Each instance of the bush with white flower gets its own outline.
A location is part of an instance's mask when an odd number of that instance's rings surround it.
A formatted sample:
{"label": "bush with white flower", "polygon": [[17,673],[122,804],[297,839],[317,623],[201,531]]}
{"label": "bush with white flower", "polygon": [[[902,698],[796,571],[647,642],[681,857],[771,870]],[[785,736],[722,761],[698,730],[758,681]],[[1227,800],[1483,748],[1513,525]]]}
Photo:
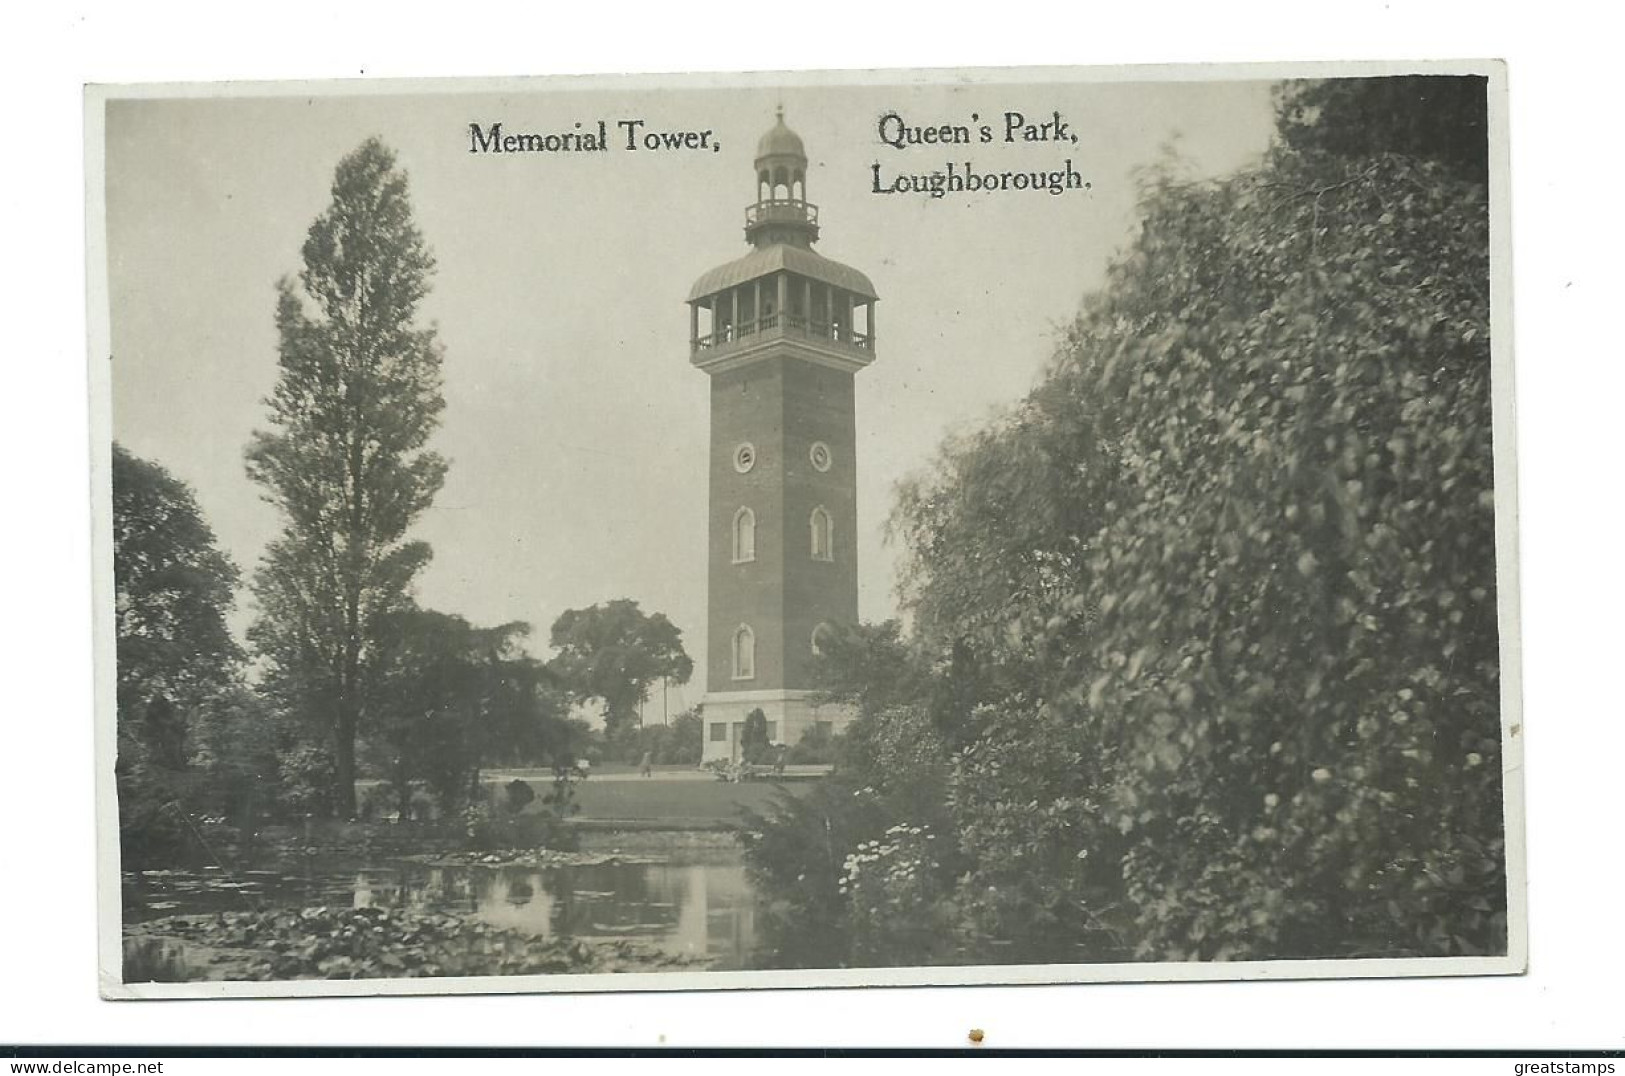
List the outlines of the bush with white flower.
{"label": "bush with white flower", "polygon": [[880,838],[860,842],[844,859],[837,889],[848,900],[854,955],[858,960],[882,962],[901,955],[914,962],[926,959],[943,937],[946,889],[936,848],[938,837],[929,826],[904,823],[889,827]]}

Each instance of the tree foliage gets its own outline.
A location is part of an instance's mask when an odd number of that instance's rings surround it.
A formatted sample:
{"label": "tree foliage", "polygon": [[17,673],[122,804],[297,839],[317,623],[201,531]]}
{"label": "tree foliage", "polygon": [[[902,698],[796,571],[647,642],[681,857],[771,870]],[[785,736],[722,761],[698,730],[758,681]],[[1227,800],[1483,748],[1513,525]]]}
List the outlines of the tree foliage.
{"label": "tree foliage", "polygon": [[311,226],[302,250],[303,267],[296,280],[284,279],[278,286],[279,379],[267,403],[274,430],[257,432],[247,452],[248,472],[282,513],[285,529],[267,550],[253,585],[260,612],[249,636],[267,663],[268,683],[282,703],[331,736],[338,810],[354,811],[355,741],[365,716],[363,675],[383,620],[407,607],[410,583],[431,556],[427,545],[406,539],[411,523],[428,507],[444,480],[445,460],[425,448],[442,411],[440,350],[433,330],[416,326],[417,308],[427,293],[434,262],[412,218],[405,175],[386,146],[370,139],[339,163],[332,186],[332,202]]}
{"label": "tree foliage", "polygon": [[461,617],[428,610],[414,609],[393,614],[380,623],[368,672],[367,711],[374,716],[368,742],[404,816],[409,812],[414,789],[422,785],[445,812],[460,808],[476,798],[481,767],[493,750],[519,735],[547,744],[550,724],[562,722],[563,714],[550,706],[540,688],[539,666],[519,649],[528,627],[520,622],[479,629]]}
{"label": "tree foliage", "polygon": [[600,699],[605,707],[606,737],[614,743],[624,739],[636,725],[638,710],[654,682],[664,677],[677,684],[687,683],[694,665],[682,646],[681,633],[662,613],[644,614],[636,601],[619,598],[603,604],[562,613],[552,625],[551,642],[557,652],[549,667],[578,699]]}
{"label": "tree foliage", "polygon": [[163,701],[183,708],[222,689],[234,680],[242,655],[226,624],[239,576],[236,568],[219,548],[190,488],[159,465],[133,456],[116,443],[112,451],[113,538],[118,692],[121,712],[136,721],[146,720],[142,710]]}
{"label": "tree foliage", "polygon": [[1369,158],[1391,154],[1438,163],[1461,179],[1484,184],[1488,173],[1487,80],[1484,76],[1406,76],[1296,81],[1281,84],[1276,93],[1278,131],[1285,146],[1304,152],[1324,152],[1347,158]]}
{"label": "tree foliage", "polygon": [[696,709],[690,709],[672,716],[668,724],[646,724],[625,741],[622,757],[629,761],[639,761],[646,752],[654,765],[684,765],[697,767],[700,763],[704,745],[704,723]]}
{"label": "tree foliage", "polygon": [[[891,531],[907,545],[904,591],[917,631],[894,649],[915,650],[924,678],[895,698],[890,678],[849,659],[845,698],[887,697],[853,727],[854,749],[890,823],[915,823],[931,802],[885,785],[897,771],[942,774],[948,820],[965,868],[952,897],[968,940],[1020,959],[1199,959],[1468,954],[1505,951],[1506,939],[1490,403],[1488,226],[1482,165],[1483,84],[1376,81],[1287,86],[1278,97],[1282,142],[1256,169],[1198,184],[1155,175],[1144,192],[1142,228],[1068,331],[1042,384],[1018,407],[982,432],[949,443],[934,470],[904,485]],[[813,803],[785,810],[783,837],[765,825],[752,856],[767,863],[819,833]],[[873,843],[876,821],[836,798],[824,805],[823,831]],[[850,932],[859,910],[848,901],[835,916]]]}
{"label": "tree foliage", "polygon": [[1002,671],[1005,684],[1012,690],[1046,673],[1045,655],[1036,651],[1033,628],[1063,611],[1064,602],[1087,588],[1087,556],[1115,478],[1098,400],[1084,393],[1085,370],[1063,363],[1011,413],[979,431],[949,440],[932,469],[901,483],[889,530],[903,548],[902,595],[915,614],[915,628],[926,651],[948,655],[956,644]]}
{"label": "tree foliage", "polygon": [[198,805],[202,773],[193,763],[209,713],[237,693],[241,653],[226,624],[239,573],[218,546],[190,488],[158,464],[137,458],[115,443],[111,468],[118,761],[121,836],[132,858],[187,842],[185,815]]}
{"label": "tree foliage", "polygon": [[236,683],[213,696],[195,712],[189,726],[191,749],[190,763],[198,777],[194,807],[241,830],[251,832],[265,819],[289,813],[295,793],[282,778],[282,763],[294,741],[290,731],[258,693],[245,684]]}
{"label": "tree foliage", "polygon": [[918,649],[903,637],[900,622],[893,620],[878,624],[833,624],[821,628],[812,667],[812,680],[820,704],[833,704],[852,708],[860,714],[874,715],[891,707],[915,701],[926,691],[927,671]]}
{"label": "tree foliage", "polygon": [[1127,845],[1111,824],[1110,803],[1121,754],[1101,733],[1097,725],[1065,707],[1013,696],[982,705],[975,713],[978,735],[955,755],[944,778],[948,791],[947,813],[968,865],[960,900],[961,925],[974,949],[1013,960],[1094,962],[1130,959],[1132,926],[1124,907],[1120,862]]}
{"label": "tree foliage", "polygon": [[673,718],[669,727],[662,729],[663,734],[654,753],[654,762],[661,764],[679,764],[696,766],[700,764],[703,752],[704,722],[697,709],[689,709]]}
{"label": "tree foliage", "polygon": [[1482,953],[1505,946],[1489,363],[1488,230],[1482,187],[1451,178],[1440,164],[1391,155],[1367,159],[1287,152],[1263,171],[1202,188],[1164,185],[1150,194],[1142,238],[1085,324],[1089,352],[1107,357],[1091,388],[1110,403],[1121,483],[1089,562],[1101,615],[1074,671],[1091,675],[1086,712],[1125,750],[1111,805],[1130,840],[1124,875],[1141,920],[1142,953],[1197,957]]}

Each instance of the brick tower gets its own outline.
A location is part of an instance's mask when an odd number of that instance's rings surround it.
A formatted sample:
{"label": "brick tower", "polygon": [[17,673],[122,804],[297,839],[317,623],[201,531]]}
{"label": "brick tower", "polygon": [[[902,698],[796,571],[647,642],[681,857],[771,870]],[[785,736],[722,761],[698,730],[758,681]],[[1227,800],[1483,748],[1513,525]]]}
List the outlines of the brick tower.
{"label": "brick tower", "polygon": [[751,709],[765,712],[770,741],[793,745],[813,725],[827,721],[837,731],[849,716],[838,708],[811,704],[810,663],[825,625],[857,622],[854,375],[875,359],[875,290],[866,275],[812,251],[819,234],[818,209],[806,200],[807,159],[801,139],[785,125],[781,108],[775,125],[759,142],[755,163],[756,201],[746,209],[744,233],[751,252],[700,277],[689,294],[691,363],[711,377],[707,694],[704,699],[704,760],[738,758],[741,730]]}

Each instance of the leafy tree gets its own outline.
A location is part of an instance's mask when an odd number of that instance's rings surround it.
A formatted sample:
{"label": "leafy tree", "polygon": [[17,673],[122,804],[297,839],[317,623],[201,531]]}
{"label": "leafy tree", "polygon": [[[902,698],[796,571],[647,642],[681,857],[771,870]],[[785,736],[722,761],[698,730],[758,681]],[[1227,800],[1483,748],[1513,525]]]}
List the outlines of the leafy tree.
{"label": "leafy tree", "polygon": [[[1018,659],[1030,664],[1039,698],[985,709],[980,739],[955,759],[954,810],[971,863],[966,912],[994,934],[1041,922],[1085,943],[1093,930],[1125,932],[1110,914],[1110,878],[1091,877],[1088,862],[1120,864],[1131,946],[1141,958],[1204,958],[1475,953],[1505,948],[1489,394],[1487,225],[1483,189],[1446,161],[1394,151],[1361,157],[1359,143],[1292,148],[1292,139],[1261,168],[1214,184],[1154,183],[1140,235],[1078,320],[1044,389],[1074,396],[1073,413],[994,435],[987,457],[1024,458],[1010,440],[1025,440],[1041,475],[1050,468],[1039,449],[1079,434],[1055,465],[1099,476],[1073,493],[1096,521],[1074,540],[1079,555],[1050,591],[1028,586],[999,607]],[[963,571],[1008,543],[1012,525],[968,529],[976,556],[931,559],[928,586],[977,586]],[[964,489],[951,479],[943,489],[971,506],[1006,493]],[[1060,548],[1074,537],[1052,525],[1035,546]],[[1037,497],[1004,510],[1043,520]],[[1318,124],[1342,122],[1330,96]],[[958,507],[947,523],[979,518]]]}
{"label": "leafy tree", "polygon": [[868,789],[885,800],[893,814],[893,820],[927,823],[946,829],[946,797],[950,772],[950,752],[925,706],[917,704],[895,706],[876,714],[859,716],[844,732],[845,748],[840,760],[842,774],[849,783]]}
{"label": "leafy tree", "polygon": [[958,898],[970,930],[1037,959],[1064,943],[1093,958],[1485,953],[1505,947],[1490,437],[1482,80],[1357,80],[1284,86],[1277,99],[1283,144],[1262,167],[1218,183],[1153,182],[1140,234],[1071,328],[1046,379],[1019,409],[982,433],[949,444],[934,472],[905,486],[892,529],[909,544],[905,587],[926,652],[970,651],[972,715],[955,741],[950,808],[970,867]]}
{"label": "leafy tree", "polygon": [[[958,899],[967,944],[991,960],[1125,959],[1120,834],[1105,823],[1104,800],[1115,779],[1118,748],[1087,710],[1087,685],[1093,680],[1092,633],[1100,614],[1090,556],[1119,496],[1118,437],[1109,401],[1092,391],[1107,356],[1091,346],[1089,314],[1067,330],[1043,380],[1021,403],[980,431],[947,441],[932,468],[902,484],[889,529],[906,544],[902,596],[914,614],[917,648],[936,657],[919,699],[931,712],[944,752],[934,764],[945,792],[943,830],[955,833],[968,866]],[[848,754],[872,755],[868,748],[849,748]]]}
{"label": "leafy tree", "polygon": [[186,840],[185,825],[174,813],[193,806],[198,776],[191,765],[200,715],[219,697],[235,690],[242,655],[226,624],[238,571],[219,549],[190,488],[159,465],[136,457],[114,444],[111,471],[117,679],[118,778],[121,828],[127,851],[135,855],[173,848]]}
{"label": "leafy tree", "polygon": [[903,638],[900,621],[892,620],[877,624],[840,624],[821,629],[812,668],[812,678],[820,704],[831,703],[851,707],[861,714],[875,714],[894,706],[916,701],[926,689],[929,668],[917,647]]}
{"label": "leafy tree", "polygon": [[393,614],[380,623],[368,679],[368,707],[374,718],[369,743],[404,813],[409,809],[414,786],[423,784],[445,812],[477,800],[482,763],[511,751],[514,741],[523,742],[543,763],[572,762],[574,757],[554,758],[568,746],[563,712],[545,689],[545,674],[519,647],[529,627],[517,622],[490,628],[475,627],[462,617],[417,608]]}
{"label": "leafy tree", "polygon": [[283,705],[307,718],[331,740],[337,810],[346,815],[355,812],[355,744],[366,717],[363,675],[383,619],[408,607],[409,586],[431,555],[426,544],[405,538],[412,523],[428,507],[443,481],[446,462],[425,447],[442,410],[440,349],[433,330],[416,327],[417,308],[427,292],[434,261],[412,219],[405,176],[384,144],[370,139],[338,163],[330,203],[308,230],[299,278],[278,284],[279,381],[267,402],[274,431],[257,433],[247,451],[248,472],[283,514],[285,528],[267,550],[253,584],[260,612],[249,636],[266,662],[267,685]]}
{"label": "leafy tree", "polygon": [[[242,655],[226,624],[239,572],[219,548],[190,488],[159,465],[137,458],[115,443],[112,458],[113,523],[117,673],[120,714],[138,725],[147,724],[152,707],[184,707],[233,683]],[[154,738],[165,743],[165,753],[174,764],[184,763],[183,737],[168,729],[154,729]]]}
{"label": "leafy tree", "polygon": [[[549,667],[517,649],[518,634],[529,635],[528,624],[521,633],[517,624],[508,626],[517,632],[513,638],[514,653],[492,656],[498,674],[493,681],[480,746],[480,760],[486,766],[549,766],[560,760],[572,764],[578,755],[572,745],[577,737],[564,729],[569,713],[568,696]],[[505,629],[476,629],[496,634]]]}
{"label": "leafy tree", "polygon": [[333,754],[323,746],[296,739],[279,757],[277,775],[282,806],[294,817],[312,815],[325,817],[333,813],[336,787]]}
{"label": "leafy tree", "polygon": [[[932,960],[953,940],[947,933],[949,910],[925,905],[949,891],[967,866],[952,841],[933,836],[929,856],[914,855],[924,849],[912,837],[952,832],[945,804],[948,755],[923,707],[899,706],[858,717],[842,738],[849,741],[839,769],[802,796],[781,790],[764,811],[744,810],[746,865],[766,901],[762,926],[776,963],[786,966],[827,966],[831,959],[867,965]],[[884,859],[890,867],[914,867],[905,884],[869,870],[859,885],[854,867]],[[923,832],[900,839],[895,827]]]}
{"label": "leafy tree", "polygon": [[1044,380],[1016,408],[977,433],[948,440],[932,467],[902,483],[888,529],[905,546],[901,596],[914,615],[915,646],[931,659],[930,706],[939,729],[954,749],[964,748],[979,736],[978,706],[1019,697],[1019,711],[1076,683],[1067,659],[1084,651],[1093,613],[1089,553],[1113,498],[1117,471],[1111,421],[1087,385],[1096,357],[1083,346],[1076,326],[1069,331]]}
{"label": "leafy tree", "polygon": [[1151,193],[1142,239],[1091,319],[1093,351],[1112,357],[1092,388],[1112,405],[1123,471],[1119,497],[1090,560],[1101,617],[1093,635],[1090,713],[1124,751],[1110,806],[1131,845],[1124,862],[1129,895],[1139,910],[1142,954],[1175,957],[1444,954],[1502,951],[1505,941],[1489,359],[1488,230],[1482,187],[1452,177],[1439,163],[1391,155],[1365,159],[1283,151],[1264,170],[1203,188],[1166,184]]}
{"label": "leafy tree", "polygon": [[286,812],[290,807],[288,790],[281,782],[281,761],[293,740],[284,724],[256,691],[239,682],[212,697],[196,711],[189,726],[192,766],[200,773],[199,806],[209,813],[250,831],[260,819]]}
{"label": "leafy tree", "polygon": [[689,709],[673,718],[664,738],[664,750],[656,755],[656,761],[665,764],[681,764],[699,766],[703,752],[704,723],[699,713],[693,709]]}
{"label": "leafy tree", "polygon": [[550,664],[554,672],[578,699],[601,699],[605,708],[606,737],[612,744],[623,740],[635,725],[639,709],[654,682],[664,677],[679,685],[688,682],[694,665],[682,646],[681,633],[662,613],[644,614],[635,600],[619,599],[602,604],[562,613],[552,625],[551,642],[557,653]]}
{"label": "leafy tree", "polygon": [[1461,179],[1481,184],[1486,181],[1488,165],[1487,116],[1487,79],[1482,76],[1398,76],[1295,81],[1281,84],[1276,91],[1277,125],[1283,143],[1292,149],[1355,158],[1368,158],[1391,154],[1437,162]]}
{"label": "leafy tree", "polygon": [[916,633],[929,653],[949,653],[957,645],[1006,670],[1007,686],[1029,685],[1047,666],[1034,648],[1034,629],[1059,614],[1077,612],[1065,602],[1087,586],[1088,545],[1100,527],[1115,473],[1100,402],[1084,395],[1075,339],[1068,339],[1043,383],[1008,414],[978,432],[948,440],[932,468],[902,483],[888,530],[904,547],[903,597],[914,613]]}
{"label": "leafy tree", "polygon": [[445,811],[462,806],[480,769],[476,741],[486,686],[473,627],[462,617],[413,608],[392,614],[378,622],[369,669],[369,694],[367,709],[372,718],[367,740],[404,816],[409,813],[415,785],[423,783]]}

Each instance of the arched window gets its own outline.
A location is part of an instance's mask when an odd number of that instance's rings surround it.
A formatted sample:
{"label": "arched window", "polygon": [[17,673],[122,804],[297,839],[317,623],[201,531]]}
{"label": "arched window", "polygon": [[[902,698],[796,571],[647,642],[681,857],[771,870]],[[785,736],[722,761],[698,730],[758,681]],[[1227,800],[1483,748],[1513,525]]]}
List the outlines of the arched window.
{"label": "arched window", "polygon": [[756,523],[753,511],[747,507],[742,507],[737,510],[733,523],[733,540],[732,559],[734,563],[743,563],[755,560],[755,537]]}
{"label": "arched window", "polygon": [[811,557],[816,560],[833,561],[832,522],[830,514],[820,505],[814,509],[810,518],[810,545]]}
{"label": "arched window", "polygon": [[754,662],[755,638],[752,629],[747,625],[741,624],[733,635],[733,680],[746,680],[754,678]]}
{"label": "arched window", "polygon": [[814,657],[819,657],[825,655],[825,647],[831,640],[833,636],[833,630],[828,622],[820,622],[812,631],[810,640],[811,652]]}

